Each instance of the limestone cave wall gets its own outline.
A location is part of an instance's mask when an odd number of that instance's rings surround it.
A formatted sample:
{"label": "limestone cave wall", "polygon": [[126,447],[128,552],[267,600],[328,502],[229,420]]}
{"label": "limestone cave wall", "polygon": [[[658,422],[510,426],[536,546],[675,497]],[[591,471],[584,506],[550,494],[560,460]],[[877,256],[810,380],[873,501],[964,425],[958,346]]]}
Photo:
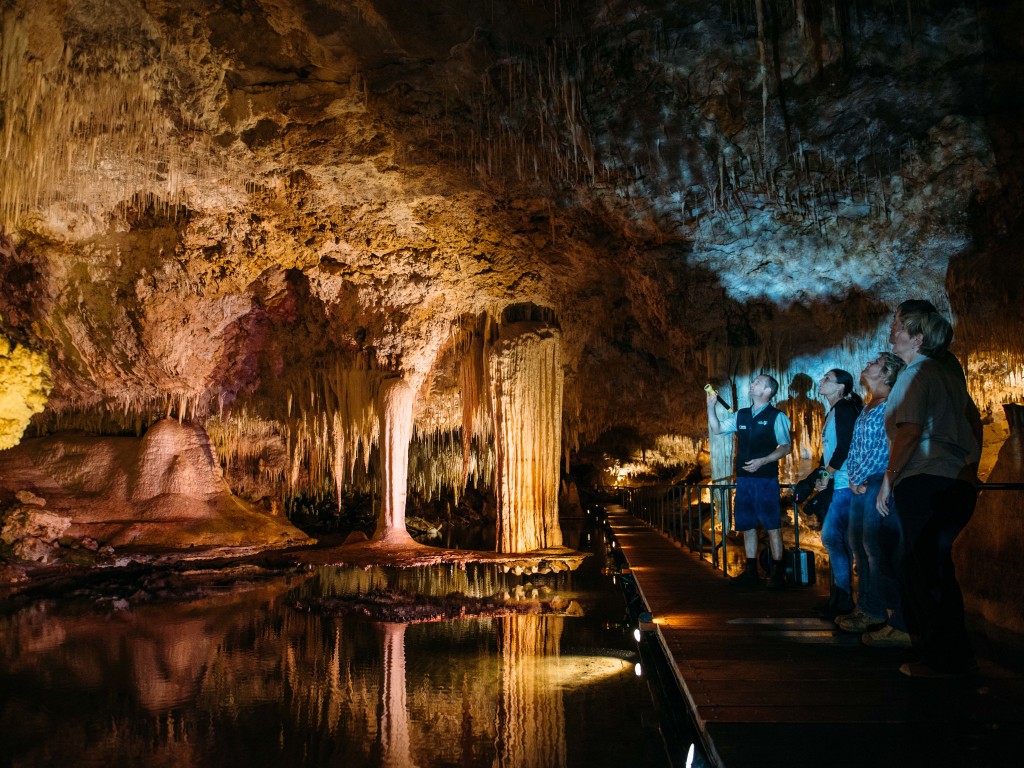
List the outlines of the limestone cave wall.
{"label": "limestone cave wall", "polygon": [[[1020,264],[1022,9],[1015,1],[737,0],[727,3],[503,0],[420,3],[329,0],[6,0],[0,7],[0,373],[3,377],[0,447],[34,434],[76,427],[115,435],[136,432],[165,416],[204,423],[233,484],[258,496],[369,484],[378,419],[372,408],[379,380],[399,373],[415,391],[413,485],[458,490],[470,467],[494,467],[485,426],[465,439],[462,363],[481,327],[539,317],[560,329],[564,383],[562,442],[570,456],[609,434],[634,434],[640,447],[676,446],[669,462],[699,458],[706,432],[702,386],[709,379],[734,396],[761,369],[791,385],[835,365],[856,371],[883,345],[890,307],[910,295],[929,298],[956,316],[957,346],[981,406],[991,408],[1024,395]],[[40,360],[30,376],[10,362],[18,353]]]}

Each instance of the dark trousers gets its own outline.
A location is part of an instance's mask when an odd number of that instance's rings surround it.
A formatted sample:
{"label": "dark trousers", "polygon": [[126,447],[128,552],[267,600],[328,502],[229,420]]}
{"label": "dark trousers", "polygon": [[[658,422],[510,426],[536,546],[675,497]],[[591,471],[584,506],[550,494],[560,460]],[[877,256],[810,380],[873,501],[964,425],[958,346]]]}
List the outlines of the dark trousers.
{"label": "dark trousers", "polygon": [[933,475],[915,475],[899,482],[894,491],[896,514],[900,515],[905,537],[905,549],[903,565],[903,606],[907,627],[923,660],[934,668],[946,671],[963,671],[972,663],[973,657],[965,625],[963,599],[956,577],[952,554],[953,542],[969,521],[973,513],[977,496],[976,486],[961,480]]}

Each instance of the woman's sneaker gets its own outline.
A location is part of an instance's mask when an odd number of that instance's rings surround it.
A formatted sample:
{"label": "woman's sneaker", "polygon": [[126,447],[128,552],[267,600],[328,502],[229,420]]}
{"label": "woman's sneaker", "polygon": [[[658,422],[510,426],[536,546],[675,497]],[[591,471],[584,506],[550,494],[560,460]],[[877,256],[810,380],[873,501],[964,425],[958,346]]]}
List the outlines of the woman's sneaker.
{"label": "woman's sneaker", "polygon": [[839,629],[846,632],[859,634],[866,632],[878,630],[886,626],[886,620],[866,614],[858,606],[852,613],[836,617],[835,622]]}
{"label": "woman's sneaker", "polygon": [[887,624],[880,629],[873,631],[861,634],[861,642],[866,645],[873,647],[890,647],[909,648],[912,644],[911,639],[908,633],[901,631]]}

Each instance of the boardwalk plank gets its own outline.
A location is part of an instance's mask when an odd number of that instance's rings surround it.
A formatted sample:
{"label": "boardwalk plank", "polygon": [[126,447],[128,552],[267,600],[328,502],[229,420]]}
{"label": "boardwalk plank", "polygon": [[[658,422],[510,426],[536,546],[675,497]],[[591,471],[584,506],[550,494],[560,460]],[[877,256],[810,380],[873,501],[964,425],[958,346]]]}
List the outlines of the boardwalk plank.
{"label": "boardwalk plank", "polygon": [[[694,710],[694,717],[718,755],[732,767],[799,763],[793,739],[799,739],[803,755],[829,755],[829,765],[902,765],[915,754],[928,751],[920,744],[922,729],[956,729],[963,734],[963,754],[946,745],[939,754],[949,757],[949,764],[1003,765],[993,733],[1018,732],[1024,725],[1024,680],[1019,673],[982,660],[980,681],[913,681],[899,674],[898,667],[910,652],[899,649],[872,649],[812,614],[811,606],[825,597],[822,585],[773,592],[763,588],[741,590],[730,587],[722,573],[628,514],[609,508],[609,523],[644,599],[656,619],[660,641],[674,664],[681,686]],[[881,757],[863,735],[869,734],[888,747]],[[844,753],[835,752],[837,742],[848,746]]]}

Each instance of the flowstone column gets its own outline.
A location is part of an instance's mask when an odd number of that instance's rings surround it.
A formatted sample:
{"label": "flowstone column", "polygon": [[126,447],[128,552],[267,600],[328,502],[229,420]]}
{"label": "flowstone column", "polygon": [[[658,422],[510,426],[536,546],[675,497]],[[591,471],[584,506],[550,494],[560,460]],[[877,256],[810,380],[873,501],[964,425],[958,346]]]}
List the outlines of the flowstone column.
{"label": "flowstone column", "polygon": [[381,461],[382,489],[381,507],[372,541],[396,545],[416,545],[408,533],[405,524],[405,511],[407,495],[409,446],[413,427],[414,392],[407,382],[400,378],[390,378],[381,382],[378,395],[379,404],[380,434],[379,448]]}
{"label": "flowstone column", "polygon": [[522,322],[503,326],[488,355],[488,363],[495,438],[495,487],[497,502],[497,552],[524,552],[563,545],[558,521],[558,488],[560,461],[563,378],[560,354],[560,334],[558,330],[539,322]]}

